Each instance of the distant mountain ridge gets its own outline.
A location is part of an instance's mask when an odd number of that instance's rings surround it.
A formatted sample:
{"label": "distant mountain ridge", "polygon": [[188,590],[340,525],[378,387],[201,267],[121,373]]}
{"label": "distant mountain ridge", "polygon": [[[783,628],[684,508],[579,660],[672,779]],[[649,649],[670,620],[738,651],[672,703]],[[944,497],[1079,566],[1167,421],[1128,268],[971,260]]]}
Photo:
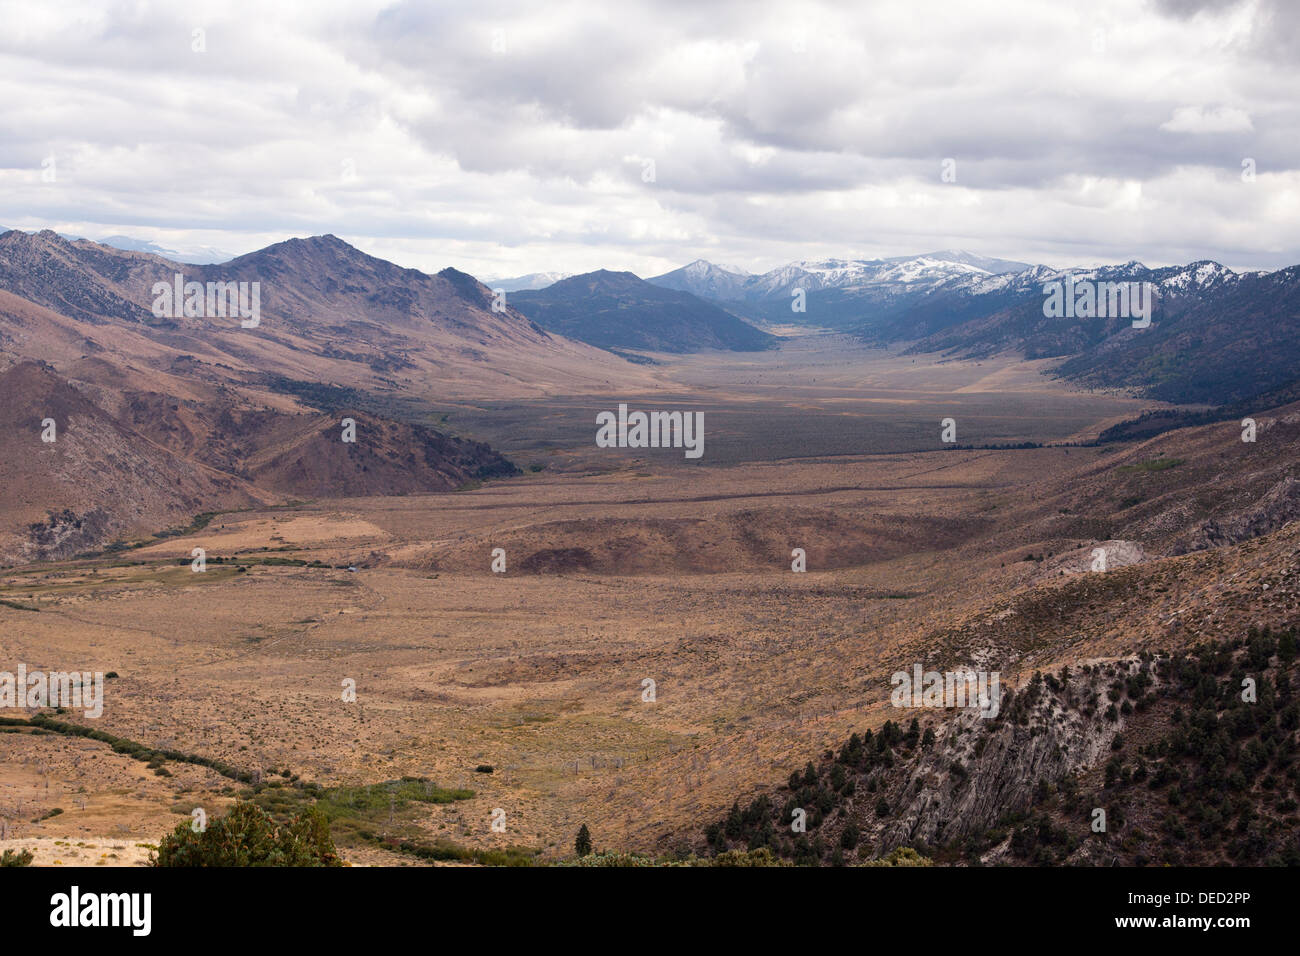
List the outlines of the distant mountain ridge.
{"label": "distant mountain ridge", "polygon": [[[548,332],[512,308],[499,309],[491,290],[455,268],[430,275],[366,255],[332,235],[289,240],[215,266],[176,263],[150,253],[123,250],[85,240],[71,241],[48,230],[34,234],[12,231],[0,235],[0,385],[6,398],[0,435],[0,564],[65,558],[186,524],[200,512],[273,503],[292,498],[450,491],[485,478],[513,475],[516,467],[487,445],[429,427],[430,404],[459,396],[540,396],[578,388],[648,387],[643,369],[607,352]],[[261,321],[249,328],[235,315],[176,309],[154,311],[156,283],[172,288],[178,274],[185,282],[258,283]],[[47,418],[54,421],[58,440],[42,440]],[[356,442],[344,440],[345,419],[355,431]]]}
{"label": "distant mountain ridge", "polygon": [[718,306],[687,292],[665,288],[642,280],[630,272],[598,271],[564,279],[543,290],[515,293],[508,301],[545,329],[607,349],[635,349],[675,353],[682,353],[710,349],[756,351],[773,347],[778,340]]}
{"label": "distant mountain ridge", "polygon": [[[504,309],[494,289],[453,268],[431,275],[364,254],[333,235],[288,240],[217,265],[186,264],[45,231],[35,233],[0,233],[0,295],[18,296],[21,319],[0,309],[0,347],[10,346],[19,358],[86,357],[120,336],[78,329],[28,311],[29,305],[92,327],[125,329],[196,357],[203,375],[244,384],[271,376],[363,389],[427,388],[499,396],[501,388],[540,394],[633,381],[652,384],[639,351],[760,350],[780,344],[763,326],[802,326],[848,333],[869,344],[976,359],[1002,352],[1061,361],[1056,373],[1089,387],[1127,389],[1171,402],[1228,405],[1285,389],[1300,377],[1300,314],[1295,267],[1274,272],[1237,272],[1210,260],[1153,269],[1137,261],[1099,267],[1060,269],[952,250],[892,258],[803,260],[758,275],[700,260],[645,281],[628,272],[599,271],[560,279],[544,288],[508,291]],[[178,274],[197,281],[260,281],[267,322],[255,338],[228,319],[153,316],[150,306],[152,285]],[[1150,328],[1134,329],[1125,317],[1055,319],[1044,312],[1045,289],[1058,282],[1152,283],[1157,301]],[[540,273],[522,279],[539,285],[554,274]]]}
{"label": "distant mountain ridge", "polygon": [[507,292],[540,290],[569,277],[572,274],[561,272],[535,272],[511,278],[498,278],[484,280],[485,284],[494,290],[501,290]]}
{"label": "distant mountain ridge", "polygon": [[689,293],[708,299],[723,301],[733,301],[742,299],[747,281],[753,278],[751,274],[741,270],[715,264],[699,259],[681,268],[646,280],[651,283],[666,288]]}
{"label": "distant mountain ridge", "polygon": [[[543,394],[581,385],[598,389],[616,381],[641,381],[643,373],[615,355],[547,332],[513,308],[497,309],[492,291],[467,274],[451,268],[432,275],[367,255],[332,235],[287,240],[217,265],[178,264],[149,253],[125,251],[85,240],[70,241],[48,230],[34,234],[12,231],[0,235],[0,290],[70,319],[105,331],[82,330],[80,353],[121,337],[108,331],[112,326],[156,340],[149,350],[164,338],[168,349],[194,355],[213,377],[240,380],[271,374],[365,388],[412,387],[418,392],[437,382],[438,397]],[[189,282],[259,282],[261,323],[254,333],[230,318],[153,315],[155,283],[172,283],[179,273]],[[0,347],[8,345],[5,324],[0,314]],[[20,357],[54,359],[49,355],[16,350]]]}
{"label": "distant mountain ridge", "polygon": [[[1089,387],[1134,389],[1152,398],[1181,403],[1228,404],[1274,391],[1300,378],[1300,266],[1271,273],[1239,273],[1205,259],[1185,265],[1151,269],[1137,261],[1099,268],[1054,270],[1040,265],[1014,275],[971,279],[947,284],[891,315],[873,317],[853,329],[863,340],[880,345],[908,343],[907,353],[941,353],[976,358],[1014,350],[1030,359],[1063,358],[1056,374]],[[1134,328],[1130,317],[1059,318],[1045,315],[1045,288],[1068,282],[1151,284],[1154,304],[1149,328]]]}
{"label": "distant mountain ridge", "polygon": [[796,288],[806,293],[852,290],[857,297],[873,301],[922,292],[956,279],[974,276],[984,277],[1021,272],[1030,268],[1029,264],[981,256],[961,251],[948,250],[917,256],[903,256],[879,259],[833,259],[796,261],[757,275],[699,260],[679,269],[648,279],[651,283],[687,292],[719,302],[746,304],[766,316],[779,317],[780,308],[789,309],[789,301]]}
{"label": "distant mountain ridge", "polygon": [[[112,235],[99,240],[100,244],[128,251],[137,251],[159,256],[168,260],[188,264],[215,264],[227,261],[235,257],[231,253],[211,247],[200,247],[188,252],[181,252],[161,246],[153,242],[120,235]],[[66,237],[74,241],[79,237]]]}
{"label": "distant mountain ridge", "polygon": [[[1153,269],[1137,261],[1100,267],[1056,269],[950,250],[921,256],[873,260],[798,261],[756,276],[724,271],[702,260],[647,281],[692,292],[755,321],[843,330],[875,346],[906,345],[908,354],[941,353],[973,359],[1015,350],[1030,359],[1062,358],[1057,374],[1090,387],[1131,389],[1154,398],[1183,403],[1230,404],[1275,391],[1300,379],[1300,267],[1268,272],[1237,272],[1210,260]],[[1134,329],[1129,317],[1054,318],[1044,313],[1045,289],[1063,283],[1151,283],[1156,301],[1149,329]],[[801,289],[804,310],[792,310]]]}

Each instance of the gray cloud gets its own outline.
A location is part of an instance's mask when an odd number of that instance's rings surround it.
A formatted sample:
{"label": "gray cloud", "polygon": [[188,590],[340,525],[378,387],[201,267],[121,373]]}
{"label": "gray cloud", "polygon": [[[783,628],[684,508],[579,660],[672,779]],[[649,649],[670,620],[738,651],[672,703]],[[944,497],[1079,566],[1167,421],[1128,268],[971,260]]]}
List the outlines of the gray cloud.
{"label": "gray cloud", "polygon": [[[1300,193],[1300,116],[1294,100],[1300,14],[1288,3],[1103,0],[1099,3],[956,5],[938,12],[899,0],[863,5],[627,2],[324,2],[269,5],[238,1],[229,5],[4,3],[0,14],[12,27],[0,41],[0,202],[7,224],[97,237],[126,232],[172,248],[211,246],[243,251],[288,235],[333,232],[405,264],[432,270],[450,264],[484,275],[607,267],[654,273],[700,256],[760,269],[791,258],[896,254],[946,246],[1061,265],[1138,258],[1155,263],[1214,257],[1237,267],[1272,267],[1296,262]],[[955,160],[957,182],[941,181],[941,162]],[[1253,183],[1241,179],[1247,157],[1258,169]]]}

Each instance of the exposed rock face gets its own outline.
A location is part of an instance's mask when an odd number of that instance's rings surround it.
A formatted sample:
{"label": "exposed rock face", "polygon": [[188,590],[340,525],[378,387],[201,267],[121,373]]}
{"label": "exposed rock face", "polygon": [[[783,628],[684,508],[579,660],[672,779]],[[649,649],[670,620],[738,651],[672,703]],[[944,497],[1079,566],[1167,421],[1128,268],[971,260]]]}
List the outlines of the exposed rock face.
{"label": "exposed rock face", "polygon": [[897,715],[877,731],[858,735],[791,776],[787,784],[755,798],[746,811],[735,805],[727,819],[706,829],[707,844],[719,851],[740,846],[769,846],[801,863],[826,862],[833,848],[850,851],[859,861],[881,856],[901,847],[968,847],[987,840],[991,832],[1035,808],[1054,790],[1076,792],[1079,779],[1104,763],[1119,734],[1138,711],[1131,700],[1150,698],[1148,691],[1159,685],[1151,657],[1113,660],[1062,670],[1059,675],[1037,673],[1019,691],[1002,693],[999,707],[982,718],[980,708],[897,707]]}
{"label": "exposed rock face", "polygon": [[[1098,708],[1062,707],[1061,701],[1086,701],[1105,689],[1097,676],[1079,671],[1055,693],[1042,684],[1038,692],[1031,686],[1003,703],[1011,708],[997,719],[981,718],[977,711],[963,711],[936,728],[936,746],[915,756],[912,767],[889,776],[898,782],[890,792],[882,788],[879,793],[896,812],[874,837],[878,853],[906,845],[943,843],[981,833],[994,826],[1003,815],[1027,810],[1033,803],[1034,791],[1040,780],[1052,783],[1101,761],[1116,734],[1122,730],[1122,716],[1110,721]],[[1136,672],[1140,665],[1136,661],[1118,663],[1122,676]]]}
{"label": "exposed rock face", "polygon": [[1229,516],[1205,520],[1196,530],[1174,544],[1173,553],[1180,554],[1238,543],[1274,532],[1300,516],[1300,482],[1288,474],[1255,503]]}
{"label": "exposed rock face", "polygon": [[44,560],[69,558],[80,552],[97,547],[113,530],[112,516],[102,508],[94,508],[81,515],[67,508],[59,512],[50,512],[45,520],[31,523],[28,529],[27,541],[22,544],[22,556],[28,560]]}
{"label": "exposed rock face", "polygon": [[[1051,577],[1063,572],[1067,574],[1090,573],[1112,570],[1144,562],[1150,557],[1140,541],[1111,539],[1097,542],[1065,553],[1044,563],[1039,577]],[[1104,557],[1098,552],[1104,552]]]}

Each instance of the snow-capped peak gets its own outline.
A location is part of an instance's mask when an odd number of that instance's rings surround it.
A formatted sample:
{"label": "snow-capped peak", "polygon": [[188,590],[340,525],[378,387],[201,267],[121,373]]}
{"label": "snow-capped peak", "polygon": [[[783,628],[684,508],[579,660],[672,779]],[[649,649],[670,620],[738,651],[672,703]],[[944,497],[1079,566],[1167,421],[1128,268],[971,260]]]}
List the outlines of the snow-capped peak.
{"label": "snow-capped peak", "polygon": [[732,276],[747,277],[750,273],[741,268],[725,264],[712,263],[703,259],[697,259],[683,268],[683,272],[692,277],[706,276],[716,272],[722,272]]}

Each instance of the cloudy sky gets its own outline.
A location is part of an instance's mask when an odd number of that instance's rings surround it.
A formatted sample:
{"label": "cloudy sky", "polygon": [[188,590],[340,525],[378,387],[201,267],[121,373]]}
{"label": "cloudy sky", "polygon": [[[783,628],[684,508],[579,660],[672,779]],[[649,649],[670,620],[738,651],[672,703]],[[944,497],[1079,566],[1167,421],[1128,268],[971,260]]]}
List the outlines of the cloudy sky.
{"label": "cloudy sky", "polygon": [[900,255],[950,247],[1059,266],[1139,259],[1153,266],[1213,257],[1235,268],[1273,268],[1300,262],[1300,14],[1289,0],[1164,0],[776,3],[682,0],[530,3],[337,0],[94,3],[0,2],[0,226],[92,237],[127,235],[186,253],[209,248],[239,254],[291,236],[333,233],[374,254],[430,272],[451,264],[481,277],[612,268],[652,275],[701,257],[758,271],[795,259]]}

